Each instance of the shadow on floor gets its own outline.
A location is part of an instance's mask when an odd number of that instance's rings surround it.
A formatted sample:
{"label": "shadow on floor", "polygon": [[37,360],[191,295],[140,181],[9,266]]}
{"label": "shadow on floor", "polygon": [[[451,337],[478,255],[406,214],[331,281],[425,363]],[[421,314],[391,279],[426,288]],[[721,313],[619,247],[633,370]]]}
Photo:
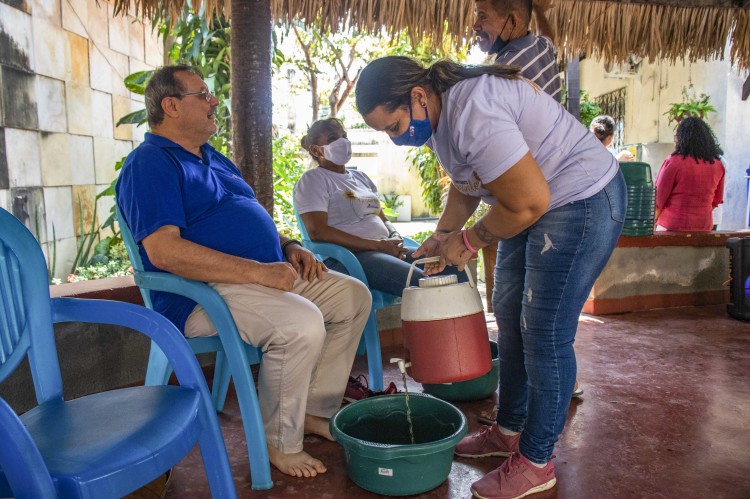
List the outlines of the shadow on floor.
{"label": "shadow on floor", "polygon": [[[750,324],[730,319],[722,305],[652,311],[601,317],[582,316],[577,339],[578,378],[585,391],[582,399],[572,401],[566,427],[555,449],[558,484],[554,490],[532,496],[536,498],[749,498],[750,490]],[[233,467],[238,496],[252,498],[358,498],[379,497],[356,486],[346,476],[343,452],[339,445],[313,436],[305,439],[305,450],[325,463],[329,472],[312,479],[291,478],[272,469],[275,487],[268,491],[251,491],[247,454],[236,397],[230,393],[224,413],[219,416]],[[501,457],[473,460],[457,458],[447,481],[437,488],[416,498],[470,498],[470,484],[503,462]],[[210,498],[199,452],[196,448],[175,470],[167,498]],[[494,399],[456,404],[466,415],[472,432],[478,429],[477,414],[493,407]],[[401,376],[392,365],[385,368],[385,380],[401,383]],[[367,372],[365,359],[358,358],[353,369],[354,375]],[[384,360],[401,352],[395,348],[383,353]],[[410,380],[409,390],[421,391],[421,385]]]}

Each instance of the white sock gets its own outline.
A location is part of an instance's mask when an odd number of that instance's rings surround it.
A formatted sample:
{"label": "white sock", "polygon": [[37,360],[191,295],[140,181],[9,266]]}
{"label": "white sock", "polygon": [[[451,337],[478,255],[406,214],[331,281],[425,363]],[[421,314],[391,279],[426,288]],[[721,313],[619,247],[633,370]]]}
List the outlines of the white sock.
{"label": "white sock", "polygon": [[534,466],[538,468],[543,468],[545,467],[547,463],[542,464],[538,464],[527,459],[528,462]]}
{"label": "white sock", "polygon": [[499,425],[497,426],[501,434],[508,436],[514,436],[518,434],[519,432],[512,431],[503,427]]}

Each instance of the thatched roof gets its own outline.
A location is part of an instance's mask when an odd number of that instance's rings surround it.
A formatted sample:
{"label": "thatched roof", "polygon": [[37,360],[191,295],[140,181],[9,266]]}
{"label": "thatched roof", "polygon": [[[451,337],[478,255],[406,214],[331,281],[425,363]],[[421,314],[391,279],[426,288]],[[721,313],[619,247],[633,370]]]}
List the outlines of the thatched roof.
{"label": "thatched roof", "polygon": [[[725,58],[726,39],[733,39],[729,59],[741,69],[750,69],[750,0],[618,0],[556,0],[547,15],[558,33],[556,42],[562,54],[583,54],[621,63],[631,54],[640,57],[673,61],[684,58],[691,61],[716,57]],[[467,43],[472,35],[474,0],[270,0],[274,20],[285,22],[297,20],[335,30],[353,26],[375,33],[393,34],[406,28],[413,36],[425,34],[441,44],[447,34],[455,44]],[[113,0],[117,9],[132,5],[149,17],[157,13],[175,18],[187,0]],[[195,9],[205,8],[206,12],[231,17],[231,2],[227,0],[192,0]]]}
{"label": "thatched roof", "polygon": [[549,19],[558,34],[558,45],[564,54],[584,54],[608,61],[622,62],[631,54],[651,60],[662,59],[673,61],[684,59],[691,61],[714,58],[724,59],[727,39],[732,39],[730,60],[741,69],[750,69],[750,2],[736,1],[701,1],[621,2],[557,0],[556,6],[549,11]]}

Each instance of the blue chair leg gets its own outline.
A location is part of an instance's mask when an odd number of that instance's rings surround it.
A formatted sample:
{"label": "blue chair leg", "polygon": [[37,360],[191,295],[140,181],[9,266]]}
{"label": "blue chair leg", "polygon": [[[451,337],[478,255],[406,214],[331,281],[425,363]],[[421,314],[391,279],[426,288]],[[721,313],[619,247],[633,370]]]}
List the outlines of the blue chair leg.
{"label": "blue chair leg", "polygon": [[231,377],[228,363],[224,351],[217,351],[216,355],[212,393],[212,399],[216,412],[222,412],[225,403],[229,382]]}
{"label": "blue chair leg", "polygon": [[204,422],[203,431],[199,438],[199,445],[212,497],[218,497],[232,499],[236,499],[236,492],[230,464],[221,432],[212,407],[204,407],[201,418]]}
{"label": "blue chair leg", "polygon": [[252,373],[244,363],[239,352],[231,348],[227,349],[225,344],[225,351],[234,382],[243,423],[248,450],[251,471],[252,489],[257,490],[266,490],[273,487],[273,482],[270,473],[270,466],[263,423]]}
{"label": "blue chair leg", "polygon": [[382,359],[379,332],[377,327],[376,318],[376,310],[373,309],[365,326],[362,339],[366,346],[366,353],[368,362],[369,380],[369,386],[372,391],[383,391],[383,378]]}
{"label": "blue chair leg", "polygon": [[150,351],[145,383],[146,386],[153,386],[166,385],[168,382],[172,372],[172,368],[163,352],[156,344],[152,342]]}

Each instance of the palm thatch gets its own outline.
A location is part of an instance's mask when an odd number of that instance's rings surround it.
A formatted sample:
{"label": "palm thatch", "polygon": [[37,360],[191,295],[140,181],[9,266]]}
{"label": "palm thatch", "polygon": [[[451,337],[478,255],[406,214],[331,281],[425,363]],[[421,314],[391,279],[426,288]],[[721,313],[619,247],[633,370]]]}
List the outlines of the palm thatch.
{"label": "palm thatch", "polygon": [[[557,41],[562,56],[579,54],[602,59],[606,62],[624,62],[631,54],[652,61],[660,59],[672,62],[685,59],[690,61],[705,60],[713,58],[724,59],[727,40],[732,39],[730,59],[740,69],[750,69],[750,11],[746,8],[732,7],[704,6],[709,2],[660,2],[636,3],[597,1],[558,0],[555,7],[549,11],[549,20],[559,35]],[[713,2],[719,6],[730,2]],[[690,3],[697,6],[683,6]]]}
{"label": "palm thatch", "polygon": [[[607,62],[624,62],[631,54],[651,60],[662,59],[673,61],[680,59],[695,60],[725,57],[726,40],[732,39],[730,59],[741,70],[750,69],[750,0],[555,0],[547,16],[558,34],[557,41],[562,58],[574,53],[600,58]],[[456,46],[471,42],[474,0],[270,0],[273,19],[282,22],[299,21],[336,32],[351,27],[391,37],[405,28],[411,36],[426,36],[441,46],[448,40]],[[123,11],[132,6],[147,17],[160,16],[175,21],[188,0],[113,0],[117,11]],[[208,15],[231,17],[231,0],[192,0],[193,10],[204,10]]]}

